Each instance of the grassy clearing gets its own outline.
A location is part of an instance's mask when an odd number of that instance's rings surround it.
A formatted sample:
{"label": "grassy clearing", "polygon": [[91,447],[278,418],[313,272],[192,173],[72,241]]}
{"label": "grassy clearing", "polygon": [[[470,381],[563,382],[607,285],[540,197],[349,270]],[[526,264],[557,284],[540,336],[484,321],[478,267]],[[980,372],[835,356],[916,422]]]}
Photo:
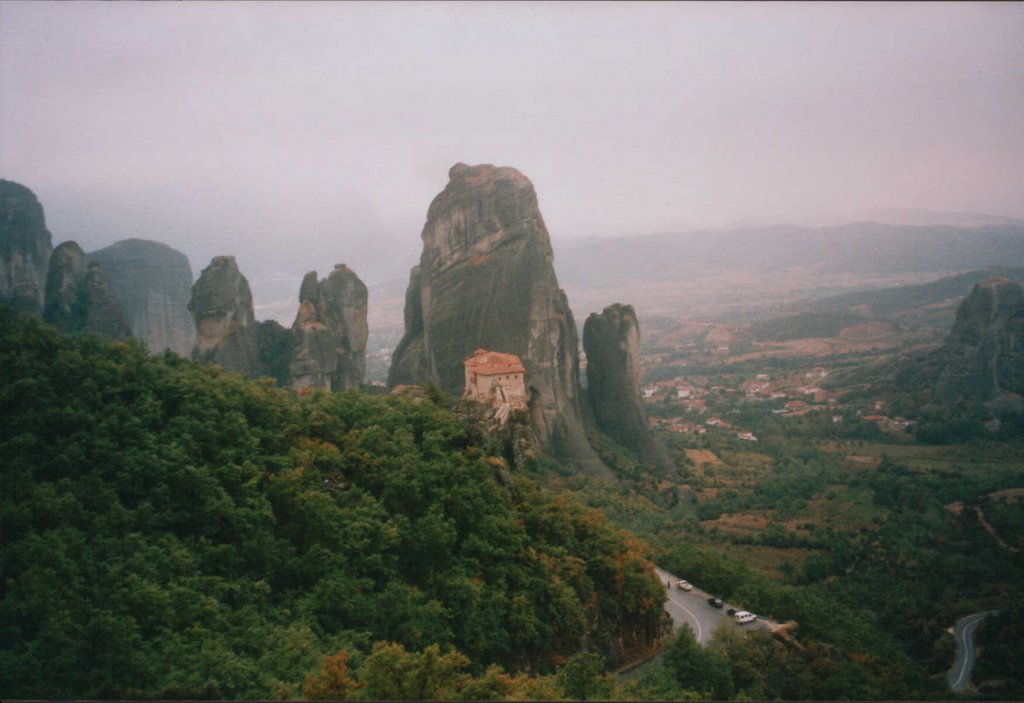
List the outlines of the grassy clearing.
{"label": "grassy clearing", "polygon": [[857,490],[843,484],[831,484],[820,494],[808,502],[807,509],[790,522],[822,529],[830,528],[837,531],[855,532],[862,528],[871,528],[883,519],[887,511],[875,505],[870,491]]}
{"label": "grassy clearing", "polygon": [[713,549],[737,561],[744,563],[756,572],[777,580],[784,580],[791,569],[798,569],[806,559],[821,552],[815,549],[799,548],[786,548],[740,544],[716,540],[707,536],[687,535],[686,540],[694,546]]}

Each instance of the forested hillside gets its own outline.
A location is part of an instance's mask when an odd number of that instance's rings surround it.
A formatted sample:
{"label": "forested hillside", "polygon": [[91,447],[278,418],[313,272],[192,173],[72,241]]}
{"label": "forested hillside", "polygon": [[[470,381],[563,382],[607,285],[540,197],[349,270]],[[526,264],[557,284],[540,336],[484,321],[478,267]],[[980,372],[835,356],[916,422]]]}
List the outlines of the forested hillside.
{"label": "forested hillside", "polygon": [[[354,393],[293,396],[267,382],[252,382],[168,354],[152,359],[141,346],[61,336],[33,320],[0,314],[0,532],[0,690],[10,697],[172,697],[267,698],[340,693],[328,684],[348,681],[367,695],[455,695],[445,682],[462,681],[464,695],[483,695],[486,681],[508,696],[513,679],[500,670],[548,673],[581,649],[599,653],[610,665],[647,646],[661,634],[663,590],[645,562],[643,545],[608,525],[600,513],[543,493],[528,479],[507,474],[500,460],[471,445],[456,418],[432,403]],[[432,673],[433,688],[387,689],[389,666]]]}

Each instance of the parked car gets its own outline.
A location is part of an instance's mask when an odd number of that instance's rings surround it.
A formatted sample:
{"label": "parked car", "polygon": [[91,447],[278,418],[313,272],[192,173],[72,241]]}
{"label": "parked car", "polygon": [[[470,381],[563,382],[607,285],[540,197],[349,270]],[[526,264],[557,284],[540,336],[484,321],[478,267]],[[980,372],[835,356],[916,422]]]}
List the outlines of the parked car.
{"label": "parked car", "polygon": [[750,612],[746,611],[739,611],[735,613],[736,621],[741,624],[752,622],[756,620],[758,616]]}
{"label": "parked car", "polygon": [[694,588],[688,581],[684,580],[679,580],[676,585],[677,589],[685,591],[690,591]]}
{"label": "parked car", "polygon": [[726,611],[728,615],[732,616],[736,614],[737,610],[734,608],[730,608]]}
{"label": "parked car", "polygon": [[715,608],[719,608],[719,609],[723,607],[724,603],[721,599],[713,597],[707,599],[707,603],[711,606]]}

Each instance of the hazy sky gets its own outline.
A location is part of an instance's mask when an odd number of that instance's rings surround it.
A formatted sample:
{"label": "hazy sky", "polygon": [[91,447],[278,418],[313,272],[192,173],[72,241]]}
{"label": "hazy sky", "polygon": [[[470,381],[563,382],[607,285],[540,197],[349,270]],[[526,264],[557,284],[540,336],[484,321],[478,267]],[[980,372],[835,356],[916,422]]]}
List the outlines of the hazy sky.
{"label": "hazy sky", "polygon": [[264,271],[277,258],[303,270],[354,259],[345,249],[386,234],[417,246],[427,207],[456,161],[516,166],[534,182],[552,238],[637,233],[732,223],[843,219],[880,206],[1024,215],[1024,3],[556,3],[0,2],[0,176],[29,185],[42,200],[56,242],[75,238],[88,250],[131,236],[159,239],[187,252],[198,272],[214,254],[232,253]]}

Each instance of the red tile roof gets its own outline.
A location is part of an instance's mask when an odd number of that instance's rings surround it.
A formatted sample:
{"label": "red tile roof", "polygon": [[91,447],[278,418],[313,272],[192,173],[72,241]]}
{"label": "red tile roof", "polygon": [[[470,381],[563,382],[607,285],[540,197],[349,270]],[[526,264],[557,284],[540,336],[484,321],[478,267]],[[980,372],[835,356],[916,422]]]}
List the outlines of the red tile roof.
{"label": "red tile roof", "polygon": [[514,373],[526,373],[520,358],[516,355],[490,351],[483,349],[479,349],[474,352],[474,356],[464,361],[464,366],[468,369],[482,375],[494,375]]}

